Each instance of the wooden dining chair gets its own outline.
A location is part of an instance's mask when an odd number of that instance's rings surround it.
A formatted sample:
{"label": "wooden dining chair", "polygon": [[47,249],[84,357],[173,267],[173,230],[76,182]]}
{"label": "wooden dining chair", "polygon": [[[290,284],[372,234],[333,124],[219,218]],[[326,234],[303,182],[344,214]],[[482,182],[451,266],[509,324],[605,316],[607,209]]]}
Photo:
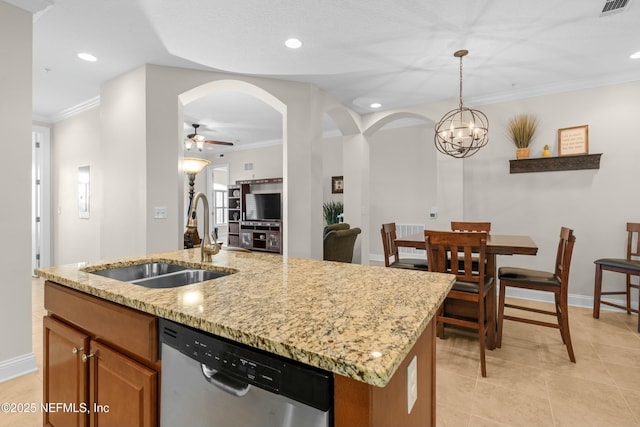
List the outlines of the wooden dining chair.
{"label": "wooden dining chair", "polygon": [[[469,328],[477,330],[480,346],[481,375],[486,378],[485,340],[490,329],[495,327],[495,294],[493,278],[485,275],[486,244],[487,234],[483,232],[471,232],[467,233],[425,230],[425,243],[429,268],[433,272],[447,273],[456,275],[456,281],[447,296],[443,305],[439,308],[436,318],[439,325],[447,324]],[[475,304],[474,317],[467,317],[448,315],[444,306],[454,300],[460,300],[469,304]],[[475,259],[479,261],[477,272],[472,268]],[[444,338],[444,328],[440,327],[439,332],[440,338]]]}
{"label": "wooden dining chair", "polygon": [[491,222],[473,222],[455,221],[451,221],[451,231],[459,231],[470,232],[468,231],[477,232],[485,232],[489,234],[491,230]]}
{"label": "wooden dining chair", "polygon": [[[595,265],[595,279],[593,318],[599,318],[601,304],[615,307],[624,310],[629,314],[634,313],[639,313],[639,310],[631,307],[631,288],[640,289],[640,284],[635,284],[631,282],[631,276],[636,276],[640,277],[640,223],[627,223],[627,245],[626,258],[604,258],[594,261]],[[609,271],[621,273],[626,275],[626,286],[624,291],[612,291],[602,292],[602,279],[603,271]],[[626,303],[624,306],[610,301],[602,300],[603,295],[626,295]],[[640,332],[640,314],[638,320],[638,332]]]}
{"label": "wooden dining chair", "polygon": [[[498,271],[500,286],[500,291],[498,309],[498,326],[497,347],[501,346],[503,330],[503,323],[504,319],[559,329],[563,342],[566,346],[570,360],[575,363],[575,358],[570,335],[568,312],[568,288],[570,267],[575,238],[571,229],[562,226],[560,234],[555,264],[553,272],[511,267],[501,267]],[[555,311],[544,310],[515,304],[505,304],[505,293],[507,287],[526,289],[554,293]],[[552,323],[533,319],[504,314],[505,307],[553,316],[556,318],[556,323]]]}
{"label": "wooden dining chair", "polygon": [[[491,228],[491,222],[477,222],[455,221],[451,221],[451,230],[461,232],[485,232],[489,235]],[[478,260],[474,260],[473,268],[475,272],[478,270],[477,261]],[[487,274],[491,272],[486,271]]]}
{"label": "wooden dining chair", "polygon": [[[398,248],[395,243],[396,237],[396,224],[393,223],[382,224],[381,233],[383,245],[385,266],[387,267],[420,270],[427,270],[427,264],[425,259],[400,258]],[[389,261],[391,257],[393,261]]]}

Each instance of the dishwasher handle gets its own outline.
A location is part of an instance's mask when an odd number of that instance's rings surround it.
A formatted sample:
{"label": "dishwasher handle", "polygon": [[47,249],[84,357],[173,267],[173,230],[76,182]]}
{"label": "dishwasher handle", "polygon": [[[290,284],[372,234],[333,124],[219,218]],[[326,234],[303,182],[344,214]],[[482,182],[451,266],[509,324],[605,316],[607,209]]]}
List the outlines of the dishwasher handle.
{"label": "dishwasher handle", "polygon": [[201,364],[201,367],[203,375],[207,381],[220,389],[236,397],[243,397],[249,392],[251,385],[247,383],[240,381],[210,367],[205,364]]}

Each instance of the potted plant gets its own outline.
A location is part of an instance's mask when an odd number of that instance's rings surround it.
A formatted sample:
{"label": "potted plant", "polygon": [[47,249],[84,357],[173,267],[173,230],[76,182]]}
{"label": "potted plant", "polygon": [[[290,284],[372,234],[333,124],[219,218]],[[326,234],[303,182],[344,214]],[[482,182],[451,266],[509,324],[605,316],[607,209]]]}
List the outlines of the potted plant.
{"label": "potted plant", "polygon": [[507,129],[510,138],[516,147],[516,159],[529,158],[529,147],[534,136],[537,126],[537,119],[534,115],[519,114],[509,120]]}
{"label": "potted plant", "polygon": [[339,222],[338,215],[342,214],[344,210],[343,203],[338,201],[332,201],[323,203],[323,214],[327,225],[336,224]]}

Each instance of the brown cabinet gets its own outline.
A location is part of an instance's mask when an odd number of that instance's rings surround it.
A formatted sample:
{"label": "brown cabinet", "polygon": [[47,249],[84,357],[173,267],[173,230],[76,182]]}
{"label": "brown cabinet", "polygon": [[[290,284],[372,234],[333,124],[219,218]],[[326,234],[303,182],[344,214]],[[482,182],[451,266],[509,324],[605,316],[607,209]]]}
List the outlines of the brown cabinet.
{"label": "brown cabinet", "polygon": [[[239,228],[242,212],[242,192],[248,190],[239,185],[230,185],[227,192],[228,196],[228,245],[237,247],[240,246]],[[248,188],[248,185],[243,186]]]}
{"label": "brown cabinet", "polygon": [[228,207],[229,211],[228,220],[229,227],[228,234],[228,245],[241,247],[252,250],[282,253],[282,227],[280,221],[262,221],[246,220],[246,196],[257,188],[263,192],[281,192],[283,178],[270,178],[268,179],[257,179],[236,181],[235,185],[228,186]]}
{"label": "brown cabinet", "polygon": [[240,230],[241,246],[248,249],[262,251],[281,253],[281,222],[242,221],[240,224]]}
{"label": "brown cabinet", "polygon": [[160,363],[157,356],[157,319],[153,316],[70,289],[48,281],[45,284],[45,306],[49,314],[44,319],[44,403],[51,406],[50,410],[44,412],[44,426],[120,426],[153,426],[158,424],[158,391]]}
{"label": "brown cabinet", "polygon": [[44,413],[44,426],[88,426],[87,414],[80,410],[79,402],[88,402],[88,370],[86,364],[81,360],[84,349],[89,347],[89,336],[65,324],[46,315],[43,322],[44,354],[44,368],[45,374],[43,379],[44,397],[44,403],[72,403],[77,404],[77,408],[66,408],[71,410],[64,410],[65,408],[49,407]]}

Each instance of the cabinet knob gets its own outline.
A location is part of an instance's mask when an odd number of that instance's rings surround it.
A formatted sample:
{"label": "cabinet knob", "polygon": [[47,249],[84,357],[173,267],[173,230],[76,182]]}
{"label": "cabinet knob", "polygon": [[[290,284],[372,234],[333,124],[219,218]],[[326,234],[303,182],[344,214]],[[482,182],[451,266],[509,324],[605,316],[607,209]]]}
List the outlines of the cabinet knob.
{"label": "cabinet knob", "polygon": [[77,354],[79,352],[83,350],[83,347],[78,348],[74,347],[73,346],[72,352],[73,354]]}
{"label": "cabinet knob", "polygon": [[82,357],[82,361],[86,363],[88,360],[90,358],[96,356],[92,353],[88,354],[83,354]]}

